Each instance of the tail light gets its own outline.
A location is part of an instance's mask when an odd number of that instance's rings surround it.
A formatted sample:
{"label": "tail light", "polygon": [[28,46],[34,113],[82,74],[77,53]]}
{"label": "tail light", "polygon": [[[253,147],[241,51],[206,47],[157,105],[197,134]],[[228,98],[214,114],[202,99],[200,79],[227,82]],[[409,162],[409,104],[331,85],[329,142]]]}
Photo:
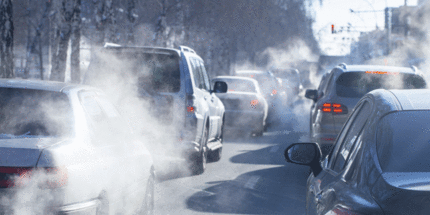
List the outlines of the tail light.
{"label": "tail light", "polygon": [[252,100],[251,103],[250,102],[252,108],[256,108],[257,104],[258,106],[259,101],[256,99],[254,100]]}
{"label": "tail light", "polygon": [[49,168],[28,169],[18,172],[17,177],[13,179],[13,182],[10,182],[9,185],[11,187],[24,187],[28,185],[32,180],[39,180],[39,187],[44,188],[57,188],[65,186],[67,184],[68,178],[67,169],[64,167],[53,167]]}
{"label": "tail light", "polygon": [[363,215],[360,213],[353,212],[349,209],[338,207],[336,207],[332,210],[328,211],[325,215]]}
{"label": "tail light", "polygon": [[277,90],[275,89],[272,90],[272,95],[276,95],[277,94]]}
{"label": "tail light", "polygon": [[341,104],[335,103],[324,103],[321,108],[322,111],[326,113],[344,114],[347,114],[348,112],[347,107]]}
{"label": "tail light", "polygon": [[195,96],[193,95],[187,95],[186,98],[186,111],[188,114],[192,114],[196,112],[196,107],[194,105]]}

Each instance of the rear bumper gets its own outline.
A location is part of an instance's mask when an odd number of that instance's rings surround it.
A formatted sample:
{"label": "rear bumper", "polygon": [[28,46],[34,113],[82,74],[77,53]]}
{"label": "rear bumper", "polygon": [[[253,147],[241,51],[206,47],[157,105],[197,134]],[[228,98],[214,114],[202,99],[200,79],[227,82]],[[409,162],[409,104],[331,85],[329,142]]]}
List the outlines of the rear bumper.
{"label": "rear bumper", "polygon": [[249,130],[253,131],[262,130],[265,123],[265,115],[263,111],[242,111],[230,110],[226,110],[225,113],[225,124],[226,128],[232,129],[243,130]]}
{"label": "rear bumper", "polygon": [[59,208],[59,210],[58,215],[79,215],[96,214],[98,205],[100,204],[100,201],[98,199],[94,199],[89,201],[72,204],[63,206]]}

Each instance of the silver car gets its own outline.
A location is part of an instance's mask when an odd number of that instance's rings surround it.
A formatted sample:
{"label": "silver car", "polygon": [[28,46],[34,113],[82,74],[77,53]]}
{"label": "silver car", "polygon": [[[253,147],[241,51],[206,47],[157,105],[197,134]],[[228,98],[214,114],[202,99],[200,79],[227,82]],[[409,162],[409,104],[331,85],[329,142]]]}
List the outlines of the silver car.
{"label": "silver car", "polygon": [[320,146],[324,155],[329,152],[337,136],[345,122],[349,116],[350,112],[362,96],[374,89],[413,89],[426,88],[426,83],[420,71],[414,68],[367,65],[351,65],[341,64],[334,68],[331,72],[324,75],[317,90],[306,90],[306,97],[313,100],[314,102],[311,108],[310,119],[310,137],[313,142],[317,142]]}
{"label": "silver car", "polygon": [[145,146],[133,134],[126,123],[102,92],[92,87],[55,82],[12,80],[2,79],[0,83],[0,177],[0,214],[21,214],[29,210],[37,214],[105,214],[137,212],[152,213],[154,205],[154,172],[152,158]]}
{"label": "silver car", "polygon": [[[188,47],[182,46],[177,49],[153,47],[137,47],[107,45],[103,48],[96,51],[89,66],[89,70],[85,75],[83,83],[99,87],[107,92],[113,89],[113,83],[124,82],[135,86],[138,94],[140,98],[149,102],[152,113],[157,120],[175,129],[166,134],[175,140],[181,141],[173,143],[174,147],[173,152],[179,154],[189,160],[191,170],[193,174],[200,174],[204,172],[207,161],[217,161],[221,158],[223,142],[223,136],[222,131],[224,115],[224,106],[214,92],[221,90],[213,88],[203,60],[194,50]],[[219,84],[226,89],[225,83]]]}
{"label": "silver car", "polygon": [[260,89],[256,80],[251,78],[232,76],[218,76],[211,81],[214,83],[221,81],[227,83],[228,89],[228,93],[217,93],[217,95],[223,103],[225,108],[225,126],[231,129],[246,131],[250,131],[257,136],[261,136],[263,134],[268,111],[268,105]]}

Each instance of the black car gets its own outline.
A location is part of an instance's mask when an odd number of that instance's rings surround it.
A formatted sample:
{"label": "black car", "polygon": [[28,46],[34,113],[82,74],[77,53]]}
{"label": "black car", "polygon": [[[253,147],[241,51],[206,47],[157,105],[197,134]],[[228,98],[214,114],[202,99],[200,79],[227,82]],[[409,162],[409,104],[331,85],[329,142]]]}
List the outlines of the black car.
{"label": "black car", "polygon": [[411,90],[385,90],[379,89],[366,94],[355,107],[335,142],[335,146],[328,156],[321,160],[321,150],[317,143],[294,143],[285,150],[285,157],[288,162],[310,166],[312,170],[307,183],[306,214],[429,214],[430,208],[430,90],[421,89]]}

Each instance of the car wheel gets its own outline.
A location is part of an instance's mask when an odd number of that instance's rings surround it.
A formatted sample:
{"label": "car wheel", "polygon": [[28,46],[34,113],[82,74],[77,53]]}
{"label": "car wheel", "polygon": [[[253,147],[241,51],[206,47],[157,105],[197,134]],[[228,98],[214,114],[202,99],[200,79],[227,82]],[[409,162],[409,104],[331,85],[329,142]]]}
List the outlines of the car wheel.
{"label": "car wheel", "polygon": [[145,215],[153,215],[154,213],[154,196],[155,184],[155,180],[153,175],[151,175],[151,176],[148,180],[146,187],[144,203],[144,207],[142,213],[140,214]]}
{"label": "car wheel", "polygon": [[206,167],[207,160],[206,141],[207,143],[208,133],[208,128],[205,128],[204,133],[202,139],[202,143],[203,145],[200,152],[197,156],[195,156],[193,160],[192,171],[193,175],[198,175],[203,173]]}
{"label": "car wheel", "polygon": [[263,130],[255,132],[254,131],[254,135],[257,137],[263,136]]}
{"label": "car wheel", "polygon": [[211,162],[216,162],[220,160],[222,156],[222,148],[223,147],[219,148],[213,151],[210,151],[208,155],[208,161]]}

